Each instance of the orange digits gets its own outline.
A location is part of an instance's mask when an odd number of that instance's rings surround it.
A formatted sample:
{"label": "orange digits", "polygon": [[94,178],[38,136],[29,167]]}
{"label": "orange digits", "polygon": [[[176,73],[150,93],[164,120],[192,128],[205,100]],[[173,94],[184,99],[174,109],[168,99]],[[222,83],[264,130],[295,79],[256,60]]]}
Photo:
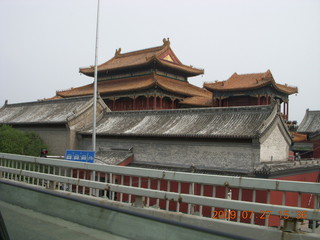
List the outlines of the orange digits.
{"label": "orange digits", "polygon": [[218,211],[214,210],[213,213],[212,219],[213,217],[213,219],[217,219],[218,217],[217,218],[218,214]]}
{"label": "orange digits", "polygon": [[289,213],[287,212],[289,211],[279,211],[279,214],[280,218],[287,219],[291,218],[290,217]]}
{"label": "orange digits", "polygon": [[237,218],[237,212],[233,210],[232,209],[229,213],[229,218],[233,220]]}
{"label": "orange digits", "polygon": [[213,214],[212,218],[215,219],[231,219],[233,220],[237,218],[237,212],[233,210],[229,210],[221,211],[223,210],[217,211],[215,210],[212,212]]}
{"label": "orange digits", "polygon": [[308,216],[307,215],[306,211],[296,211],[297,217],[295,218],[300,219],[307,219]]}
{"label": "orange digits", "polygon": [[[212,212],[212,218],[215,219],[224,219],[235,220],[238,216],[238,212],[240,217],[243,219],[252,219],[255,215],[254,216],[254,211],[244,210],[245,211],[226,210],[222,210],[216,211],[216,210]],[[260,216],[255,216],[257,217],[261,219],[269,219],[272,214],[272,211],[266,210],[261,210],[260,212]],[[301,211],[297,210],[296,213],[296,219],[306,219],[308,218],[307,211]],[[292,218],[290,215],[288,210],[283,210],[285,211],[279,211],[278,214],[281,219],[287,219]]]}
{"label": "orange digits", "polygon": [[262,210],[259,212],[263,214],[260,216],[260,219],[269,219],[270,215],[271,215],[272,211],[266,211]]}

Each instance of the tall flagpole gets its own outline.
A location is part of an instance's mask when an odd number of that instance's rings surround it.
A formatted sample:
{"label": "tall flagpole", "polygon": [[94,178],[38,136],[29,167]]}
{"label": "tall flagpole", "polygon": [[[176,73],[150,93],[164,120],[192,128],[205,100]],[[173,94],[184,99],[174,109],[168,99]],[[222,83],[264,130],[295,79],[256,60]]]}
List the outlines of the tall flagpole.
{"label": "tall flagpole", "polygon": [[96,149],[96,117],[97,99],[97,84],[98,66],[97,68],[98,60],[98,38],[99,20],[99,10],[100,0],[98,0],[97,13],[96,33],[95,55],[95,59],[94,76],[94,87],[93,106],[93,123],[92,142],[92,149],[95,153]]}

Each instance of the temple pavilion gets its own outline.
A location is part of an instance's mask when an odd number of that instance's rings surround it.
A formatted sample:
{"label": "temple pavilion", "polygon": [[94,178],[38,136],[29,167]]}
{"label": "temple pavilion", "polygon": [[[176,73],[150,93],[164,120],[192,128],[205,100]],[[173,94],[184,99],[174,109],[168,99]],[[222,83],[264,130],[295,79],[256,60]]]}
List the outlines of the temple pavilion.
{"label": "temple pavilion", "polygon": [[278,100],[283,106],[283,111],[282,113],[285,120],[288,120],[289,104],[289,95],[296,93],[298,93],[298,88],[282,84],[276,83],[270,70],[263,73],[241,74],[234,73],[230,78],[224,81],[216,81],[212,83],[204,83],[204,88],[212,92],[213,94],[212,102],[213,106],[220,107],[242,106],[261,105],[267,105],[271,104],[272,100]]}
{"label": "temple pavilion", "polygon": [[[198,87],[193,85],[188,82],[188,78],[204,74],[204,70],[185,65],[180,61],[171,48],[169,39],[163,39],[163,43],[161,46],[125,53],[121,53],[121,48],[117,49],[113,58],[98,66],[98,92],[111,111],[148,110],[173,109],[184,108],[219,107],[245,106],[260,105],[269,105],[274,100],[280,101],[283,109],[282,114],[284,119],[288,121],[289,105],[289,95],[294,94],[298,92],[298,88],[283,84],[276,83],[270,70],[262,73],[239,74],[235,73],[228,79],[224,81],[217,81],[210,83],[204,83],[203,88]],[[57,91],[56,96],[50,99],[55,99],[86,96],[93,95],[93,83],[87,85],[62,91]],[[94,66],[79,69],[79,72],[89,77],[94,77]]]}
{"label": "temple pavilion", "polygon": [[[162,46],[125,53],[121,53],[121,48],[115,51],[115,56],[106,62],[98,66],[98,92],[109,108],[113,111],[140,110],[174,109],[185,107],[208,107],[212,106],[212,93],[205,89],[193,85],[188,82],[188,77],[198,76],[204,73],[204,69],[199,69],[182,64],[171,48],[169,39],[163,39],[163,44]],[[93,94],[93,83],[87,85],[63,91],[57,91],[54,99],[84,96]],[[80,73],[90,77],[94,77],[94,65],[86,68],[80,68]]]}

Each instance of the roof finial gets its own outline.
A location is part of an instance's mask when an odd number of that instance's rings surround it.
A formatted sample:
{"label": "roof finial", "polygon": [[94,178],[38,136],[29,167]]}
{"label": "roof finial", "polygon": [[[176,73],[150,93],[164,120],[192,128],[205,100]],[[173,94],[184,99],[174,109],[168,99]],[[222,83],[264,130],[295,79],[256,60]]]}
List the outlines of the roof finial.
{"label": "roof finial", "polygon": [[169,36],[166,40],[166,38],[163,38],[163,44],[164,46],[169,45],[170,45]]}
{"label": "roof finial", "polygon": [[121,52],[121,48],[120,48],[116,50],[115,55],[116,56],[120,56]]}
{"label": "roof finial", "polygon": [[269,68],[266,73],[266,76],[271,77],[272,75],[271,70]]}

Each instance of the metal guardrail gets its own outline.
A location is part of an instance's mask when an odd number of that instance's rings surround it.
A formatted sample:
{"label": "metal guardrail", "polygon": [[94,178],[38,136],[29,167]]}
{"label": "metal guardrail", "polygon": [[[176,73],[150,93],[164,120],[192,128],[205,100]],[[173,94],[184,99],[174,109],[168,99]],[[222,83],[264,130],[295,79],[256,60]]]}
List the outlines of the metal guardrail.
{"label": "metal guardrail", "polygon": [[94,196],[120,202],[132,204],[142,207],[154,207],[169,211],[191,214],[223,221],[231,221],[241,223],[281,227],[286,231],[295,231],[299,221],[312,221],[311,228],[314,233],[316,226],[316,221],[320,221],[319,205],[320,201],[320,183],[275,180],[187,173],[138,168],[92,164],[10,154],[0,153],[0,178],[11,180],[44,187],[59,191],[67,191],[77,194]]}

